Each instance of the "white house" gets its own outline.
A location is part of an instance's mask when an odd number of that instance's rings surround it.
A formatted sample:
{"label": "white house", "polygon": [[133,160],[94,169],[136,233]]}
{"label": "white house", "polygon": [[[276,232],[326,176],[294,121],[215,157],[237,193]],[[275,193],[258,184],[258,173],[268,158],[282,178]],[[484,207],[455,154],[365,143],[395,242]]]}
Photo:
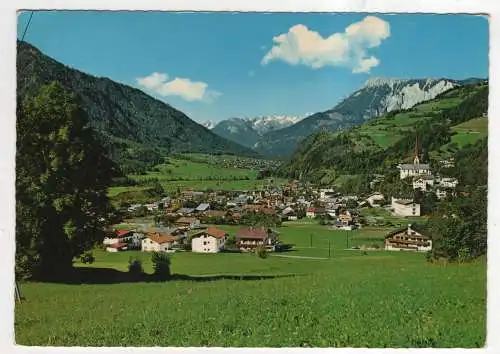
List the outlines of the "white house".
{"label": "white house", "polygon": [[429,186],[433,186],[434,184],[434,180],[432,176],[428,175],[424,175],[424,176],[415,177],[413,181],[413,189],[420,189],[423,191],[427,191],[428,187]]}
{"label": "white house", "polygon": [[385,250],[390,251],[411,251],[424,252],[432,250],[432,239],[428,236],[416,231],[412,227],[410,223],[407,228],[399,229],[389,233],[385,238]]}
{"label": "white house", "polygon": [[200,225],[200,220],[194,217],[181,217],[175,221],[175,224],[181,227],[188,227],[189,229],[198,228]]}
{"label": "white house", "polygon": [[370,196],[366,198],[366,200],[370,206],[374,207],[379,206],[380,206],[380,202],[384,200],[385,199],[383,194],[377,192],[370,195]]}
{"label": "white house", "polygon": [[319,194],[319,199],[323,201],[323,200],[330,199],[332,196],[333,198],[334,190],[332,189],[320,189]]}
{"label": "white house", "polygon": [[159,206],[157,202],[155,202],[153,203],[145,204],[144,206],[146,207],[148,211],[152,212],[153,211],[157,211],[159,208]]}
{"label": "white house", "polygon": [[420,204],[414,203],[414,201],[410,199],[397,199],[392,197],[391,203],[391,207],[393,215],[406,217],[409,216],[420,216]]}
{"label": "white house", "polygon": [[216,228],[209,228],[197,233],[192,236],[192,252],[203,253],[216,253],[220,251],[224,248],[227,237],[228,234],[224,231]]}
{"label": "white house", "polygon": [[456,178],[442,178],[439,182],[439,187],[444,188],[456,188],[459,182],[458,181]]}
{"label": "white house", "polygon": [[155,234],[150,234],[142,240],[141,250],[145,252],[149,252],[153,251],[160,252],[165,252],[171,250],[173,245],[177,238],[169,234],[157,233],[153,233]]}
{"label": "white house", "polygon": [[315,218],[316,216],[316,208],[310,207],[312,208],[307,208],[306,211],[306,217],[311,218]]}

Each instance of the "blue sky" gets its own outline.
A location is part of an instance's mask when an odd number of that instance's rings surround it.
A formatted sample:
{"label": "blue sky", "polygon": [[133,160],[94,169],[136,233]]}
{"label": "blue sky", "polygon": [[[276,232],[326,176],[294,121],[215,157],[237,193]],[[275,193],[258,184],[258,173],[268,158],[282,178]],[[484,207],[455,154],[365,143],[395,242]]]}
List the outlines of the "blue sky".
{"label": "blue sky", "polygon": [[[362,86],[368,78],[378,76],[410,78],[445,77],[457,79],[488,76],[488,21],[483,17],[460,15],[306,14],[120,12],[65,11],[35,12],[25,40],[60,62],[96,76],[103,76],[141,89],[183,111],[194,120],[201,121],[209,119],[218,120],[234,117],[265,115],[298,115],[330,109],[341,99]],[[21,13],[18,23],[18,38],[20,38],[30,13]]]}

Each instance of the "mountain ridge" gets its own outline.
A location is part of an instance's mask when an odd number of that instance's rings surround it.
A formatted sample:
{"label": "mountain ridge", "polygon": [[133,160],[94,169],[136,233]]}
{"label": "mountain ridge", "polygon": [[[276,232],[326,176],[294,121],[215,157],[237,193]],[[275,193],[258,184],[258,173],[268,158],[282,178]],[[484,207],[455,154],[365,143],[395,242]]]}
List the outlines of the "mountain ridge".
{"label": "mountain ridge", "polygon": [[262,138],[255,144],[255,150],[263,155],[283,158],[291,155],[301,141],[311,134],[322,131],[332,132],[346,129],[361,124],[365,121],[389,112],[410,108],[417,104],[434,98],[440,94],[461,85],[467,80],[480,82],[485,79],[472,78],[463,80],[457,80],[442,78],[407,79],[393,78],[384,78],[376,77],[367,80],[362,87],[343,99],[331,109],[315,113],[288,127],[264,134]]}
{"label": "mountain ridge", "polygon": [[[36,95],[42,85],[58,80],[65,89],[73,93],[88,116],[92,127],[107,146],[111,158],[120,163],[126,160],[133,160],[153,150],[160,154],[171,152],[215,152],[253,156],[257,155],[254,151],[219,136],[192,120],[187,115],[168,104],[151,96],[137,88],[122,84],[105,77],[98,77],[70,67],[48,56],[30,43],[17,41],[17,95],[20,100]],[[121,148],[113,148],[113,144],[121,144]],[[127,151],[119,151],[127,145]],[[129,153],[134,148],[134,154]]]}
{"label": "mountain ridge", "polygon": [[[306,116],[271,115],[273,116],[239,117],[231,117],[215,124],[210,130],[222,137],[239,143],[250,148],[253,148],[256,142],[266,133],[284,128],[296,123]],[[214,121],[207,121],[202,123],[211,126]]]}

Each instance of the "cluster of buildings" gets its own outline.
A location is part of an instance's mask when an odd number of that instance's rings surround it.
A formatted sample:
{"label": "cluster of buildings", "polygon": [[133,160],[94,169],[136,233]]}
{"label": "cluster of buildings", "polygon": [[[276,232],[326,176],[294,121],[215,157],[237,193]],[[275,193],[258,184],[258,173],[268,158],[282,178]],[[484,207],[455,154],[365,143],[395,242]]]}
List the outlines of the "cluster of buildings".
{"label": "cluster of buildings", "polygon": [[[229,233],[216,227],[205,227],[199,225],[194,228],[182,226],[170,228],[155,228],[132,230],[116,230],[104,240],[107,252],[114,252],[138,249],[144,252],[174,252],[187,249],[197,253],[217,253],[226,249]],[[273,230],[257,227],[241,227],[234,236],[235,242],[234,247],[243,252],[249,252],[254,250],[258,247],[262,247],[269,251],[274,251],[278,243],[278,234]]]}
{"label": "cluster of buildings", "polygon": [[[414,159],[412,164],[399,164],[398,167],[400,174],[400,179],[403,180],[408,178],[412,178],[412,185],[414,190],[420,190],[423,192],[433,192],[438,199],[444,199],[449,196],[456,196],[455,190],[459,182],[456,178],[450,178],[437,176],[433,176],[431,172],[430,165],[425,163],[420,163],[418,145],[418,139],[415,144]],[[391,203],[391,208],[394,215],[401,216],[420,216],[420,205],[412,199],[396,198],[392,198]],[[453,159],[439,161],[443,167],[453,167],[455,163]]]}

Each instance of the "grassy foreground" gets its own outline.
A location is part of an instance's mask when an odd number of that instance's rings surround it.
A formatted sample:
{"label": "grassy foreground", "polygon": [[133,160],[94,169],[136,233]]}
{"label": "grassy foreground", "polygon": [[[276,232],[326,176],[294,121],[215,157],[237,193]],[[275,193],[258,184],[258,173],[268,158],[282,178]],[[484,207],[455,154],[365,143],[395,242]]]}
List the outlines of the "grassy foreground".
{"label": "grassy foreground", "polygon": [[[372,251],[365,255],[358,251],[345,250],[343,233],[322,229],[319,225],[295,224],[281,228],[283,241],[297,245],[296,252],[276,253],[263,260],[252,254],[236,254],[226,253],[209,255],[188,253],[172,254],[172,271],[183,276],[168,282],[146,282],[132,283],[101,280],[85,284],[21,283],[21,290],[27,301],[16,305],[15,321],[16,343],[24,345],[82,346],[202,346],[296,347],[301,346],[324,347],[480,347],[484,345],[486,333],[486,261],[482,259],[469,264],[439,265],[426,263],[424,254]],[[125,271],[130,253],[108,254],[96,251],[97,261],[92,265],[96,270],[113,269]],[[380,239],[380,231],[374,229],[353,235],[351,239]],[[334,241],[333,259],[324,259],[328,253],[323,248],[330,238]],[[148,254],[136,252],[144,261],[146,273],[152,271]],[[319,249],[309,248],[309,233],[316,228],[316,234],[313,245]],[[289,257],[317,255],[318,259]]]}

